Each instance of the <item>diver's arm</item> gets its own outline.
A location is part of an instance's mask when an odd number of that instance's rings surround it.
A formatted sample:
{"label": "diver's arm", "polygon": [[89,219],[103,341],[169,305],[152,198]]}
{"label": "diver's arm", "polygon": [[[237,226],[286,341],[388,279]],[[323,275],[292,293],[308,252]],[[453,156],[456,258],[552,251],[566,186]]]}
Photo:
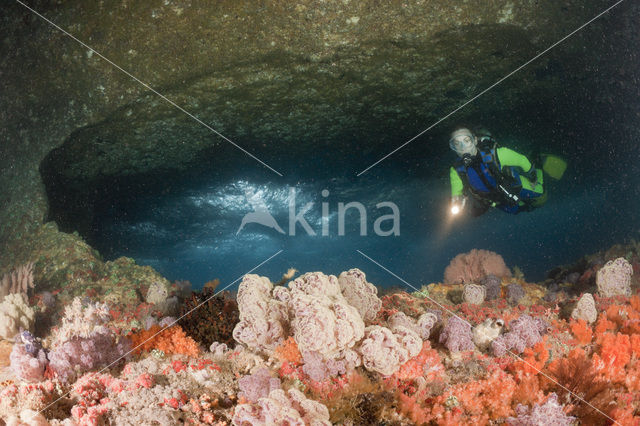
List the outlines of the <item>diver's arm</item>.
{"label": "diver's arm", "polygon": [[451,166],[450,172],[451,194],[451,213],[454,215],[458,214],[464,207],[466,203],[466,199],[463,195],[463,183],[455,169]]}
{"label": "diver's arm", "polygon": [[450,175],[451,193],[452,199],[458,197],[462,197],[463,193],[463,183],[458,174],[456,170],[452,166],[450,169]]}
{"label": "diver's arm", "polygon": [[522,170],[521,174],[534,181],[537,175],[534,167],[527,157],[517,152],[505,147],[501,147],[497,149],[498,159],[502,167],[507,167],[511,166],[518,167]]}

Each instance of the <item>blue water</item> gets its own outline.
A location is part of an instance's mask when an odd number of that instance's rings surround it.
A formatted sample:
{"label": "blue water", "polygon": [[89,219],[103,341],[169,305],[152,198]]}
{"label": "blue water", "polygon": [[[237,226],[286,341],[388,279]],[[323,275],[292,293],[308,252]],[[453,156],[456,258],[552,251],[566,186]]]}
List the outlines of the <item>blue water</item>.
{"label": "blue water", "polygon": [[[640,239],[640,145],[638,138],[640,99],[635,91],[639,68],[629,46],[618,44],[615,32],[603,31],[599,57],[604,62],[626,63],[619,75],[595,75],[591,81],[576,81],[572,68],[586,66],[597,71],[593,64],[576,64],[577,56],[565,57],[567,49],[581,40],[574,38],[544,56],[551,64],[548,75],[519,73],[359,177],[358,173],[432,124],[411,117],[403,129],[390,129],[383,142],[357,139],[357,134],[345,128],[345,138],[326,142],[319,148],[305,148],[308,141],[300,141],[295,157],[286,157],[287,147],[282,141],[264,141],[265,150],[252,152],[285,175],[277,176],[233,148],[223,143],[204,170],[190,176],[170,177],[167,188],[124,198],[97,212],[91,242],[108,259],[124,256],[133,257],[139,264],[151,265],[170,280],[188,279],[197,287],[217,277],[224,287],[280,251],[278,255],[254,271],[275,281],[291,266],[301,272],[318,271],[334,274],[356,266],[366,272],[370,281],[381,287],[415,287],[442,280],[444,269],[454,256],[475,248],[495,251],[503,256],[509,267],[519,266],[529,281],[543,281],[546,271],[558,265],[575,262],[584,255],[607,249],[613,244]],[[456,154],[448,150],[447,135],[457,124],[470,121],[490,129],[501,144],[528,155],[535,149],[563,156],[570,164],[561,182],[547,179],[548,203],[538,210],[513,216],[494,210],[478,218],[464,217],[452,221],[448,213],[449,186],[448,169]],[[236,236],[244,214],[253,211],[244,194],[247,189],[259,195],[285,234],[258,224],[249,224]],[[506,88],[526,84],[527,78],[554,78],[554,94],[515,101]],[[374,207],[381,202],[393,202],[399,208],[399,235],[375,236],[373,222],[388,210]],[[315,203],[305,217],[317,235],[311,236],[299,225],[294,236],[288,234],[290,187],[296,190],[296,213],[308,202]],[[338,235],[338,203],[359,202],[367,210],[367,236],[360,236],[359,217],[353,212],[345,217],[345,236]],[[329,203],[329,235],[322,236],[322,203]],[[404,280],[406,284],[358,252],[362,252]],[[230,159],[240,160],[240,165],[224,168]],[[451,104],[461,104],[469,99],[451,99]]]}
{"label": "blue water", "polygon": [[[567,158],[571,164],[561,182],[548,180],[549,201],[542,209],[513,216],[499,211],[491,211],[479,218],[463,217],[453,220],[448,213],[448,175],[442,172],[437,177],[411,176],[394,161],[382,164],[356,179],[351,175],[317,179],[299,172],[299,179],[258,174],[248,178],[199,178],[172,193],[139,197],[121,210],[106,212],[101,220],[98,246],[107,257],[131,256],[140,264],[152,266],[170,280],[187,279],[197,288],[213,278],[219,278],[223,286],[228,285],[276,253],[281,252],[254,272],[277,281],[290,266],[301,272],[318,271],[335,274],[356,266],[366,272],[370,281],[381,287],[410,285],[417,288],[424,284],[442,281],[444,268],[455,255],[477,248],[495,251],[503,256],[508,266],[518,266],[529,281],[541,281],[546,271],[558,265],[576,261],[582,256],[634,238],[639,239],[638,214],[640,210],[637,173],[630,173],[622,181],[620,171],[604,161],[587,173],[574,158]],[[256,223],[249,223],[236,235],[243,216],[253,210],[245,195],[248,189],[262,199],[285,234]],[[377,236],[373,223],[381,216],[393,213],[390,208],[375,208],[379,202],[393,202],[400,212],[398,225],[399,235]],[[309,201],[314,204],[304,216],[315,235],[311,235],[298,223],[292,236],[289,227],[289,202],[292,189],[295,193],[297,214]],[[366,235],[361,235],[360,214],[351,209],[344,217],[344,236],[338,233],[338,202],[360,202],[367,213]],[[323,202],[328,213],[328,235],[322,235]],[[406,284],[358,252],[362,252],[401,278]],[[386,220],[381,225],[382,231],[390,231],[394,221]],[[455,155],[452,151],[445,159],[453,162]],[[616,158],[622,170],[625,158]],[[634,162],[628,161],[628,166],[633,172]],[[324,189],[330,192],[325,198],[321,193]],[[446,172],[447,163],[439,166]]]}

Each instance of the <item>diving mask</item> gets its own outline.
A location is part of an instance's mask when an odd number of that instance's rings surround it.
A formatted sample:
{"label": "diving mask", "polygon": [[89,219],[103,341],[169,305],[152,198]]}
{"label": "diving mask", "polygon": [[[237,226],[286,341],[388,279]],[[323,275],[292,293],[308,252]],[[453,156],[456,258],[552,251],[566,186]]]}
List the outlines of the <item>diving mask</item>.
{"label": "diving mask", "polygon": [[459,129],[452,133],[449,141],[451,149],[455,151],[459,156],[463,156],[464,154],[468,154],[475,155],[476,151],[477,151],[476,146],[475,136],[467,129]]}

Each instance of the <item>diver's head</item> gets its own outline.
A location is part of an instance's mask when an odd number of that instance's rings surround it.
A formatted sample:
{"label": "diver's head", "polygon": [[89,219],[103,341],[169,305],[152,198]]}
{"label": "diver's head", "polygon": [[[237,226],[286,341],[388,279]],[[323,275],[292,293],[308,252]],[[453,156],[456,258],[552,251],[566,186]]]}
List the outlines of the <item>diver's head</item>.
{"label": "diver's head", "polygon": [[459,157],[463,157],[465,154],[469,154],[471,156],[475,156],[477,153],[477,138],[469,129],[465,128],[460,128],[451,133],[449,142],[451,149],[455,151]]}

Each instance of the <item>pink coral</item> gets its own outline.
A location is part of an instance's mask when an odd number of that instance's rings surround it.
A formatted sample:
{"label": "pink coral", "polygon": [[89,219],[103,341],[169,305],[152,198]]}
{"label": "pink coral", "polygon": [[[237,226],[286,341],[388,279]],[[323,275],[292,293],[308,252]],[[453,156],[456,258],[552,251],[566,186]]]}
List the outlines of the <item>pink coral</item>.
{"label": "pink coral", "polygon": [[91,426],[96,425],[105,420],[105,416],[110,412],[110,400],[108,397],[108,391],[119,392],[124,388],[124,382],[114,378],[110,374],[92,373],[88,373],[78,379],[73,386],[73,394],[79,397],[79,402],[71,410],[71,414],[78,424],[82,426]]}
{"label": "pink coral", "polygon": [[25,344],[15,344],[10,355],[12,369],[18,378],[25,381],[34,382],[43,380],[44,376],[45,368],[48,362],[44,350],[39,348],[35,354],[29,353]]}
{"label": "pink coral", "polygon": [[533,318],[528,315],[522,315],[509,323],[509,332],[492,341],[491,348],[494,355],[500,357],[505,355],[507,351],[513,351],[519,354],[523,352],[526,348],[531,347],[542,340],[542,336],[547,330],[548,324],[543,320],[539,318]]}
{"label": "pink coral", "polygon": [[269,370],[265,368],[261,368],[261,369],[252,374],[243,377],[238,380],[238,385],[240,389],[240,397],[246,398],[249,402],[253,403],[257,402],[260,398],[267,397],[271,391],[281,388],[281,384],[280,379],[273,377],[269,374]]}
{"label": "pink coral", "polygon": [[61,388],[58,383],[47,379],[46,381],[37,383],[29,383],[9,384],[5,386],[0,385],[0,418],[9,415],[19,415],[21,411],[28,409],[40,411],[46,408],[55,401],[64,396]]}
{"label": "pink coral", "polygon": [[445,269],[444,278],[444,282],[449,284],[460,283],[476,283],[486,276],[491,274],[500,277],[510,277],[511,273],[507,267],[501,255],[487,250],[474,249],[469,252],[460,254],[455,257]]}
{"label": "pink coral", "polygon": [[401,366],[399,370],[392,376],[395,378],[401,380],[413,380],[424,377],[426,379],[430,382],[437,380],[442,380],[444,373],[444,367],[441,362],[440,357],[437,351],[431,348],[429,341],[424,342],[420,353]]}
{"label": "pink coral", "polygon": [[468,322],[463,320],[456,316],[452,316],[447,322],[440,334],[439,341],[445,345],[450,352],[456,352],[469,350],[473,350],[475,346],[473,342],[473,335],[471,330],[471,326]]}
{"label": "pink coral", "polygon": [[537,426],[542,425],[569,426],[573,425],[576,419],[575,417],[567,416],[564,412],[562,406],[558,403],[556,394],[552,393],[544,404],[540,405],[536,405],[529,410],[526,406],[518,405],[515,410],[518,415],[516,418],[510,417],[506,419],[507,423],[512,426]]}
{"label": "pink coral", "polygon": [[348,366],[346,360],[336,360],[332,359],[326,360],[319,354],[315,352],[304,352],[304,364],[302,368],[303,372],[313,380],[319,382],[324,381],[329,378],[337,376],[337,375],[346,373]]}

